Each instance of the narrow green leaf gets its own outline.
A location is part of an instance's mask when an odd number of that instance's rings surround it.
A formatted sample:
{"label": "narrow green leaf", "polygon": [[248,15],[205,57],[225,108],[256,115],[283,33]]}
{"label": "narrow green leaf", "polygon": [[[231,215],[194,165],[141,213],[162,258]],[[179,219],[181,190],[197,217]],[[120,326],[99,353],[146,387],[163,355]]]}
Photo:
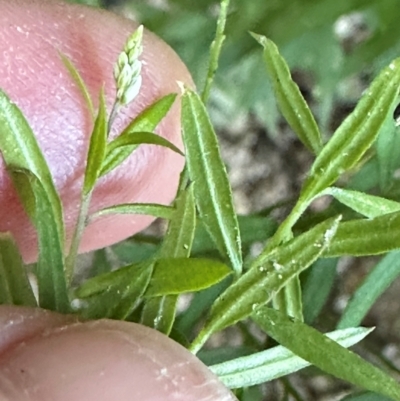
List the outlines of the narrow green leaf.
{"label": "narrow green leaf", "polygon": [[[166,115],[172,106],[177,95],[175,94],[169,94],[158,100],[147,108],[134,119],[124,130],[119,137],[125,136],[134,132],[149,132],[154,131],[157,126]],[[131,146],[118,147],[112,152],[108,153],[102,169],[101,176],[106,174],[121,164],[137,147],[137,145],[129,145]]]}
{"label": "narrow green leaf", "polygon": [[382,71],[362,97],[354,111],[344,121],[327,144],[320,153],[312,166],[310,174],[305,183],[302,192],[302,197],[308,200],[336,181],[342,173],[346,172],[356,164],[375,141],[388,114],[393,107],[400,90],[400,59],[397,59]]}
{"label": "narrow green leaf", "polygon": [[11,173],[21,189],[24,186],[29,188],[22,189],[23,192],[31,191],[34,197],[35,213],[33,220],[37,231],[39,252],[36,270],[37,274],[39,298],[39,306],[43,308],[65,313],[70,310],[64,266],[63,243],[60,238],[59,227],[50,198],[40,179],[28,170],[18,169],[18,171],[12,169]]}
{"label": "narrow green leaf", "polygon": [[400,155],[400,132],[399,127],[396,127],[393,123],[393,114],[389,114],[385,121],[376,143],[376,157],[379,169],[379,184],[382,193],[387,193],[394,180],[394,176],[395,170],[399,167]]}
{"label": "narrow green leaf", "polygon": [[217,24],[216,32],[215,37],[210,47],[210,54],[207,72],[206,82],[205,83],[201,98],[204,103],[206,103],[209,97],[211,89],[215,74],[218,68],[218,64],[221,51],[223,43],[226,37],[224,33],[227,17],[229,5],[229,0],[221,0],[220,5],[220,9]]}
{"label": "narrow green leaf", "polygon": [[80,312],[83,317],[92,319],[109,318],[121,320],[125,319],[139,306],[143,299],[143,296],[150,281],[153,269],[153,263],[148,261],[143,262],[143,263],[127,266],[119,270],[104,274],[87,281],[75,292],[75,296],[80,300]]}
{"label": "narrow green leaf", "polygon": [[364,392],[360,394],[352,394],[345,397],[340,400],[342,401],[392,401],[392,399],[387,397],[383,397],[382,395],[370,392]]}
{"label": "narrow green leaf", "polygon": [[264,263],[253,267],[236,281],[217,299],[212,308],[207,322],[192,346],[192,351],[197,352],[212,333],[223,329],[249,316],[257,309],[269,302],[274,295],[285,286],[288,281],[312,264],[322,253],[329,244],[336,232],[340,218],[326,220],[307,232],[285,243],[275,250]]}
{"label": "narrow green leaf", "polygon": [[158,255],[159,258],[188,258],[191,252],[196,224],[196,213],[193,189],[192,184],[180,193],[174,204],[174,213],[170,220],[167,232],[164,237],[162,245]]}
{"label": "narrow green leaf", "polygon": [[72,62],[67,56],[60,52],[59,53],[60,57],[64,65],[75,82],[78,87],[85,101],[89,111],[93,119],[95,119],[95,111],[93,105],[92,100],[86,85],[83,80],[79,72]]}
{"label": "narrow green leaf", "polygon": [[107,114],[103,88],[100,93],[99,104],[99,110],[95,121],[93,130],[90,139],[88,154],[83,187],[83,193],[86,197],[93,189],[101,171],[106,152],[107,138],[108,131]]}
{"label": "narrow green leaf", "polygon": [[174,207],[158,204],[145,204],[137,203],[135,204],[122,204],[106,208],[96,212],[89,216],[89,223],[98,218],[103,216],[117,214],[134,214],[147,215],[152,216],[158,218],[171,219],[174,213]]}
{"label": "narrow green leaf", "polygon": [[394,281],[400,274],[400,251],[394,251],[385,256],[371,271],[354,293],[349,301],[343,314],[338,324],[338,328],[354,327],[358,325],[363,319],[379,297]]}
{"label": "narrow green leaf", "polygon": [[[169,223],[168,229],[163,241],[162,245],[156,257],[158,259],[168,258],[172,257],[177,258],[188,258],[191,251],[196,223],[196,214],[193,190],[193,186],[191,185],[180,192],[175,202],[175,211]],[[147,326],[152,327],[167,335],[170,333],[175,319],[178,295],[167,295],[146,300],[142,313],[141,319],[141,323]],[[181,279],[186,280],[185,276]],[[179,281],[175,284],[180,285]]]}
{"label": "narrow green leaf", "polygon": [[171,258],[166,259],[160,259],[156,261],[154,272],[148,288],[145,295],[148,297],[152,297],[166,295],[178,294],[188,292],[196,292],[209,287],[219,282],[231,273],[229,267],[220,262],[207,259]]}
{"label": "narrow green leaf", "polygon": [[365,256],[385,253],[400,248],[400,212],[396,212],[387,214],[371,219],[363,219],[344,222],[340,224],[335,237],[328,248],[324,253],[324,257],[334,257],[346,255],[359,256]]}
{"label": "narrow green leaf", "polygon": [[0,304],[19,305],[36,307],[37,303],[28,278],[26,269],[24,265],[17,246],[10,233],[0,233]]}
{"label": "narrow green leaf", "polygon": [[145,325],[163,333],[169,335],[172,329],[172,326],[175,319],[176,311],[177,300],[177,296],[173,295],[169,296],[165,296],[147,299],[144,305],[140,322]]}
{"label": "narrow green leaf", "polygon": [[[276,347],[247,356],[242,357],[215,365],[208,367],[212,372],[217,375],[226,386],[231,389],[251,386],[263,383],[288,375],[306,367],[310,366],[310,363],[299,357],[283,346],[276,346]],[[347,348],[359,342],[373,330],[361,327],[342,330],[338,330],[325,335],[345,348]]]}
{"label": "narrow green leaf", "polygon": [[400,203],[377,196],[366,194],[362,192],[334,187],[330,187],[321,192],[318,196],[325,195],[331,195],[340,202],[357,212],[369,218],[373,218],[382,215],[398,211],[400,210]]}
{"label": "narrow green leaf", "polygon": [[173,151],[183,156],[182,151],[169,141],[161,136],[151,132],[130,132],[125,134],[118,137],[108,144],[106,158],[104,163],[107,164],[109,159],[114,153],[119,148],[127,147],[131,149],[133,145],[136,147],[142,144],[149,144],[161,146],[168,148]]}
{"label": "narrow green leaf", "polygon": [[201,218],[219,251],[228,258],[236,275],[240,275],[242,268],[242,259],[239,229],[236,215],[234,211],[231,191],[225,167],[221,158],[215,133],[208,116],[205,108],[198,95],[186,88],[182,98],[182,123],[187,162],[190,178],[193,182],[196,202]]}
{"label": "narrow green leaf", "polygon": [[283,57],[281,56],[277,47],[271,40],[263,36],[251,34],[264,48],[264,58],[267,70],[270,77],[279,107],[283,115],[297,136],[308,149],[316,155],[322,150],[322,144],[321,135],[315,120],[304,98],[303,97],[297,84],[292,80],[289,68]]}
{"label": "narrow green leaf", "polygon": [[[0,151],[7,166],[15,170],[20,169],[30,171],[38,178],[49,199],[57,226],[58,236],[61,242],[64,243],[64,230],[61,203],[53,182],[49,168],[36,140],[35,136],[22,113],[16,105],[7,96],[4,92],[0,90],[0,125],[1,129],[0,142]],[[14,179],[15,186],[20,196],[21,201],[33,220],[36,214],[34,209],[30,203],[32,199],[25,199],[27,189],[25,185],[20,186]],[[21,177],[17,175],[12,178]]]}
{"label": "narrow green leaf", "polygon": [[336,276],[337,261],[336,257],[331,259],[320,259],[306,272],[307,276],[303,288],[303,298],[304,320],[307,324],[311,324],[318,316],[325,305],[331,292],[334,287],[334,283]]}
{"label": "narrow green leaf", "polygon": [[253,318],[266,332],[283,346],[291,350],[292,352],[326,372],[362,388],[388,396],[396,400],[400,400],[400,385],[391,377],[379,369],[352,352],[341,346],[321,333],[311,327],[296,321],[292,321],[281,313],[275,310],[267,308],[262,308],[253,314]]}

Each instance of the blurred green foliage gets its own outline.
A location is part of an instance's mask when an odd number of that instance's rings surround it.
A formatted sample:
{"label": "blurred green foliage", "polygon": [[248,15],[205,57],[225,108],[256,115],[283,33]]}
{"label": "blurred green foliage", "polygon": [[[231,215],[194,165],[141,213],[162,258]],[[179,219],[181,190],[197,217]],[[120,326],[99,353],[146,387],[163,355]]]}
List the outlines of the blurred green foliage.
{"label": "blurred green foliage", "polygon": [[[266,81],[260,53],[257,44],[247,32],[252,31],[270,38],[277,44],[292,70],[300,70],[308,73],[312,81],[311,97],[315,102],[315,112],[323,130],[328,131],[335,99],[345,96],[344,101],[353,101],[360,93],[353,94],[349,100],[349,93],[340,91],[340,83],[351,75],[365,70],[373,75],[400,52],[400,25],[397,20],[398,0],[321,0],[317,2],[312,0],[256,0],[248,1],[232,0],[227,25],[227,36],[211,100],[213,122],[222,125],[229,124],[234,116],[251,111],[268,127],[272,135],[276,130],[278,115],[270,87]],[[219,3],[214,0],[173,0],[158,2],[139,0],[121,0],[117,3],[124,9],[135,14],[139,20],[169,43],[180,55],[187,64],[199,87],[203,84],[209,52],[209,45],[213,38]],[[335,32],[339,18],[358,12],[360,16],[353,25],[348,27],[346,35],[351,38],[340,39]]]}

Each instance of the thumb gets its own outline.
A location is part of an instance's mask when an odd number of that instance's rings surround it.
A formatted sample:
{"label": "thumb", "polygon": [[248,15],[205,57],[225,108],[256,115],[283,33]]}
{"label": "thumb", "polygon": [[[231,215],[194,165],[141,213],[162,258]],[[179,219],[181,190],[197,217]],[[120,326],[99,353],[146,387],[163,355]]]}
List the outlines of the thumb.
{"label": "thumb", "polygon": [[185,349],[157,331],[136,324],[118,321],[104,320],[83,323],[74,321],[72,317],[63,316],[39,309],[0,306],[0,399],[6,401],[126,401],[135,399],[145,401],[172,401],[176,400],[193,401],[235,401],[234,397],[201,362]]}
{"label": "thumb", "polygon": [[[137,26],[130,21],[102,10],[50,0],[0,0],[0,86],[23,112],[35,134],[49,166],[63,205],[67,239],[71,237],[78,213],[89,138],[93,124],[82,95],[61,61],[59,52],[65,54],[78,69],[93,99],[97,98],[104,83],[109,111],[115,95],[115,87],[113,79],[113,65],[127,38]],[[130,202],[145,202],[168,203],[173,199],[183,161],[182,157],[164,148],[142,145],[123,165],[100,180],[93,195],[91,206],[92,212],[111,205]],[[162,96],[172,92],[178,92],[177,80],[192,84],[189,73],[178,57],[165,43],[149,32],[145,32],[142,71],[143,82],[141,91],[134,103],[122,111],[116,120],[111,135],[115,136],[144,108]],[[4,164],[0,158],[0,231],[10,231],[16,240],[26,263],[34,261],[37,256],[35,232],[22,208],[11,182],[5,171]],[[106,217],[97,220],[87,227],[81,245],[81,251],[88,251],[109,245],[125,238],[144,228],[151,222],[151,218],[144,216],[125,216]],[[158,128],[158,133],[176,144],[181,146],[180,131],[179,102],[177,102]]]}

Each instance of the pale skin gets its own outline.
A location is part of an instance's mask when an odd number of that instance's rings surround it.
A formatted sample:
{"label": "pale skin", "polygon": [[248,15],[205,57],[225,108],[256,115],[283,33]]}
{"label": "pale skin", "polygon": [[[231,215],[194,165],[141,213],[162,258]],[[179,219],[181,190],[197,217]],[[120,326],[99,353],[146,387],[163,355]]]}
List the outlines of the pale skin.
{"label": "pale skin", "polygon": [[[75,317],[63,316],[38,309],[0,306],[0,401],[112,401],[117,400],[170,401],[235,400],[234,396],[218,381],[198,359],[182,347],[155,331],[135,324],[114,321],[78,322]],[[115,89],[112,76],[112,66],[127,37],[137,27],[132,22],[103,11],[77,6],[62,4],[57,0],[0,0],[0,86],[21,109],[32,127],[49,165],[64,208],[67,237],[71,237],[78,210],[84,164],[92,121],[81,95],[61,62],[57,51],[61,51],[73,61],[84,79],[93,98],[97,99],[100,88],[104,84],[110,109]],[[169,203],[173,198],[184,161],[182,157],[168,150],[143,146],[123,166],[100,181],[92,200],[91,211],[115,204],[129,202],[148,202]],[[154,35],[146,32],[144,40],[143,69],[143,86],[137,102],[121,112],[112,131],[115,136],[143,108],[165,94],[179,91],[177,80],[192,84],[188,71],[173,51]],[[0,159],[0,231],[10,231],[15,238],[25,261],[32,262],[38,257],[34,230],[24,212]],[[85,232],[80,251],[87,251],[103,247],[121,240],[145,227],[151,220],[146,217],[113,216],[94,222]],[[182,148],[178,101],[157,131]]]}

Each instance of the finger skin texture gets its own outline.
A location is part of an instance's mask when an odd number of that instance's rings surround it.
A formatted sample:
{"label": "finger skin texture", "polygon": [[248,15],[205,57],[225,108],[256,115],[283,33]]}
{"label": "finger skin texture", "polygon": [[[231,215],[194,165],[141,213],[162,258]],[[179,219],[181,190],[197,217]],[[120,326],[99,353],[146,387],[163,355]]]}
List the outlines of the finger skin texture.
{"label": "finger skin texture", "polygon": [[[82,6],[62,3],[57,0],[0,0],[0,86],[22,111],[32,128],[48,163],[63,204],[67,237],[70,239],[78,212],[89,139],[93,124],[82,95],[62,63],[58,51],[64,53],[75,65],[82,76],[96,105],[101,88],[104,83],[109,112],[115,95],[115,87],[113,79],[113,65],[127,38],[137,26],[133,22],[103,10]],[[179,175],[184,163],[183,157],[169,150],[156,146],[143,145],[121,166],[101,179],[93,194],[91,212],[116,204],[131,202],[146,202],[169,203],[173,199],[177,186]],[[146,31],[144,37],[143,66],[142,70],[143,84],[138,98],[120,113],[113,127],[111,138],[115,137],[138,113],[161,97],[169,93],[179,93],[178,80],[193,85],[190,76],[186,68],[172,49],[154,35]],[[0,157],[0,231],[10,231],[14,236],[26,263],[37,259],[36,233],[24,212]],[[79,251],[84,252],[110,245],[139,231],[148,225],[152,219],[146,216],[113,215],[97,220],[87,227]],[[182,148],[180,128],[180,106],[178,100],[170,112],[158,127],[157,132]]]}
{"label": "finger skin texture", "polygon": [[[15,307],[0,307],[0,336],[6,335],[16,320],[18,328],[10,330],[19,331],[19,342],[12,341],[8,346],[4,342],[0,350],[0,400],[5,401],[129,401],[133,400],[150,401],[232,401],[236,399],[199,360],[184,348],[159,332],[137,324],[107,320],[81,323],[68,321],[62,325],[60,319],[66,318],[52,313]],[[36,318],[38,322],[33,330],[28,328]]]}

